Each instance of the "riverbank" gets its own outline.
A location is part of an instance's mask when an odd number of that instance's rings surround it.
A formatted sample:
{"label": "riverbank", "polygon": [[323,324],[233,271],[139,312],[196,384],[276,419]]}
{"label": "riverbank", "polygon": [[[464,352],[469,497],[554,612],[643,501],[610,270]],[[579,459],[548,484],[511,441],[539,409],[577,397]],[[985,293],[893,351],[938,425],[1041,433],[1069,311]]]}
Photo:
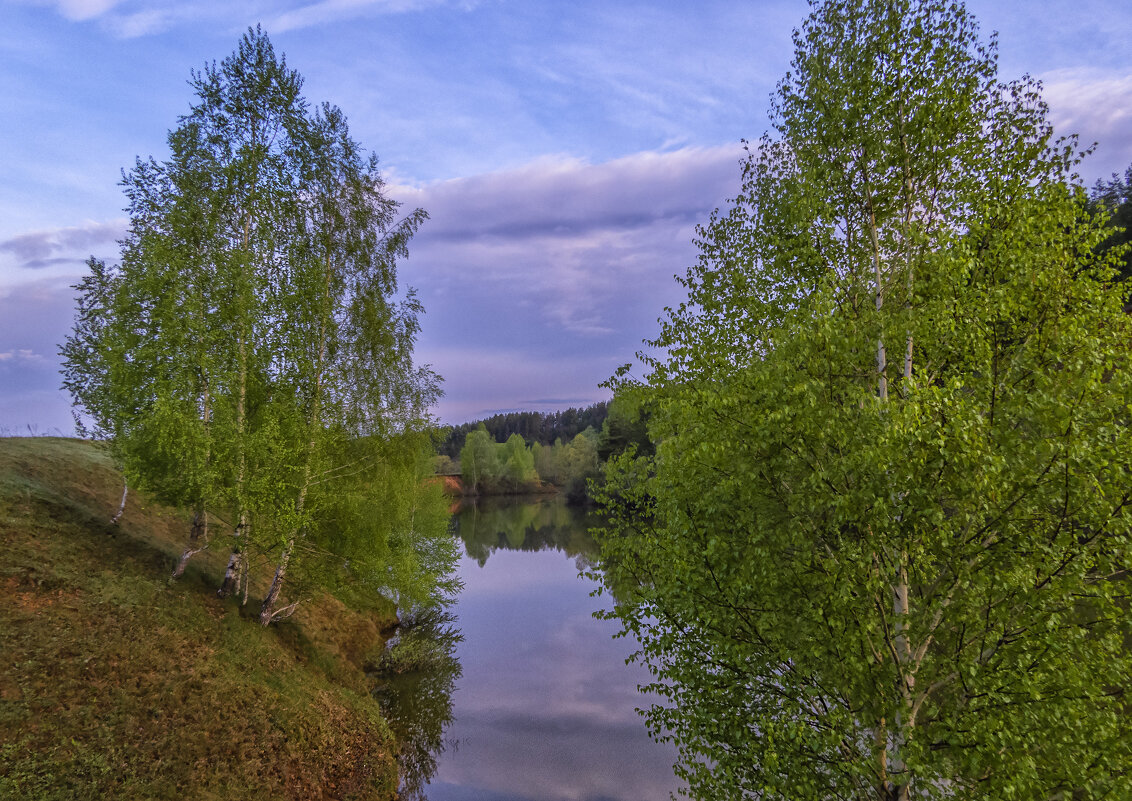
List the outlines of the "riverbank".
{"label": "riverbank", "polygon": [[[188,526],[188,516],[131,492],[121,521],[110,524],[121,497],[122,480],[103,448],[84,441],[53,438],[0,438],[0,739],[0,797],[48,799],[182,799],[186,798],[393,799],[397,785],[396,746],[364,672],[377,661],[394,614],[388,604],[318,595],[286,621],[266,629],[258,625],[255,606],[215,597],[227,554],[209,550],[195,557],[180,582],[167,582]],[[252,598],[266,584],[264,576],[253,576]]]}
{"label": "riverbank", "polygon": [[464,481],[461,475],[440,475],[436,477],[443,482],[445,493],[454,498],[486,498],[490,497],[519,498],[556,495],[563,493],[564,489],[547,482],[538,481],[515,484],[482,484],[478,488]]}

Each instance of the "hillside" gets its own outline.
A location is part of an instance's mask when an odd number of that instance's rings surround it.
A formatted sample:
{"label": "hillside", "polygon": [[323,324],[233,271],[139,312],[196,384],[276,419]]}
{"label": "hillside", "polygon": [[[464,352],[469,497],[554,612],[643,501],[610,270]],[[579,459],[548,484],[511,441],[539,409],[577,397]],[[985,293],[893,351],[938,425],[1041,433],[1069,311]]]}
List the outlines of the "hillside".
{"label": "hillside", "polygon": [[167,582],[187,525],[187,516],[131,494],[121,522],[109,524],[121,497],[122,481],[105,451],[93,443],[57,438],[0,438],[0,798],[71,799],[262,799],[394,798],[397,781],[394,744],[363,670],[382,648],[381,628],[393,622],[389,608],[352,609],[330,596],[314,600],[288,621],[263,630],[254,618],[259,606],[215,597],[226,553],[207,552],[196,557],[179,583]]}

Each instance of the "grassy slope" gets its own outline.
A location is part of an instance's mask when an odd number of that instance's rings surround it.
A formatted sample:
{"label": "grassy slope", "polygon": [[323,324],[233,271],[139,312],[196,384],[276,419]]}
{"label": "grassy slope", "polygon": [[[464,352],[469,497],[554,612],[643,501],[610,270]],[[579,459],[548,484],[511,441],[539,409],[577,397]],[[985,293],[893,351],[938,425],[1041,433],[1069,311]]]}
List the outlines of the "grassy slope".
{"label": "grassy slope", "polygon": [[362,668],[381,646],[378,624],[389,612],[351,610],[331,597],[317,599],[289,621],[265,630],[253,619],[253,602],[242,612],[237,603],[214,597],[227,553],[207,552],[196,557],[179,583],[166,581],[187,530],[187,517],[132,494],[120,524],[109,525],[121,495],[121,479],[102,448],[78,440],[0,438],[0,798],[70,799],[393,798],[397,779],[390,734],[370,693]]}

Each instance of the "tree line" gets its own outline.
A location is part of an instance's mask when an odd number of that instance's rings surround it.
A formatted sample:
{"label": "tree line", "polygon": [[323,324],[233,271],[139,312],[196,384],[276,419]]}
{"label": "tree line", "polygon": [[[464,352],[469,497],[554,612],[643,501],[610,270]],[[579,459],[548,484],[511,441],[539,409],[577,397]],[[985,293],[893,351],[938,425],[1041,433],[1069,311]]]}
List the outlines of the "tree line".
{"label": "tree line", "polygon": [[[513,413],[466,425],[475,427],[464,433],[458,460],[452,460],[441,447],[437,460],[437,473],[443,475],[461,475],[467,488],[474,494],[522,494],[542,491],[548,485],[564,490],[568,501],[574,504],[591,503],[591,485],[603,480],[602,463],[630,448],[643,455],[652,453],[654,449],[646,428],[646,412],[619,398],[582,409],[546,415],[537,412]],[[569,438],[557,435],[552,442],[526,441],[520,433],[512,432],[504,439],[500,439],[510,426],[525,426],[541,432],[544,437],[556,432],[570,432],[582,423],[600,419],[600,429],[590,424]],[[450,432],[448,442],[455,437]]]}
{"label": "tree line", "polygon": [[[587,482],[600,477],[600,465],[597,446],[599,435],[591,426],[566,443],[559,437],[554,443],[545,446],[538,442],[528,446],[518,434],[513,434],[503,443],[495,442],[484,425],[467,434],[459,459],[450,469],[460,474],[467,488],[474,494],[523,494],[543,491],[548,485],[565,490],[568,500],[573,503],[584,503],[587,497]],[[450,460],[441,455],[442,471]]]}
{"label": "tree line", "polygon": [[449,428],[438,448],[438,453],[455,459],[459,456],[468,435],[482,425],[495,442],[506,442],[511,435],[517,434],[529,445],[536,443],[546,446],[551,445],[558,439],[568,442],[588,428],[600,430],[608,413],[608,402],[603,401],[581,408],[571,407],[565,410],[548,413],[529,411],[503,413]]}
{"label": "tree line", "polygon": [[231,553],[218,594],[248,596],[250,567],[270,564],[272,579],[259,608],[263,625],[291,614],[312,584],[351,581],[386,593],[403,606],[435,603],[455,586],[450,577],[455,558],[440,490],[429,483],[433,437],[429,408],[440,394],[438,376],[412,359],[422,309],[412,290],[398,287],[397,264],[427,213],[405,209],[386,195],[375,157],[351,137],[343,111],[327,103],[313,107],[302,95],[302,78],[276,55],[268,37],[258,28],[248,30],[232,55],[191,74],[194,103],[168,137],[169,159],[140,159],[122,178],[130,221],[118,265],[91,259],[87,276],[77,285],[78,307],[73,331],[62,347],[64,386],[73,395],[79,432],[108,441],[131,486],[191,511],[192,520],[175,578],[195,554],[218,545]]}

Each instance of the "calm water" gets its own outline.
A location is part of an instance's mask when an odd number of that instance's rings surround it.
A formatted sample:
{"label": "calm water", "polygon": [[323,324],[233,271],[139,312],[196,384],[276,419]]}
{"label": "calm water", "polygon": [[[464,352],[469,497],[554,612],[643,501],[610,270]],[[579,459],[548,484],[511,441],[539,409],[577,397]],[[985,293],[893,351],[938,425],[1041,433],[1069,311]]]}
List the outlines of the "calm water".
{"label": "calm water", "polygon": [[389,699],[402,720],[402,736],[415,744],[403,758],[410,776],[406,796],[446,801],[646,801],[668,798],[678,785],[672,771],[675,749],[652,742],[636,709],[645,701],[635,687],[649,679],[644,669],[624,662],[634,646],[625,639],[613,640],[617,625],[591,616],[606,600],[589,597],[596,584],[578,574],[594,551],[585,529],[590,522],[554,498],[537,503],[485,504],[466,508],[456,516],[466,553],[459,568],[466,586],[452,611],[452,618],[420,627],[419,637],[441,637],[434,668],[430,673],[403,676]]}

